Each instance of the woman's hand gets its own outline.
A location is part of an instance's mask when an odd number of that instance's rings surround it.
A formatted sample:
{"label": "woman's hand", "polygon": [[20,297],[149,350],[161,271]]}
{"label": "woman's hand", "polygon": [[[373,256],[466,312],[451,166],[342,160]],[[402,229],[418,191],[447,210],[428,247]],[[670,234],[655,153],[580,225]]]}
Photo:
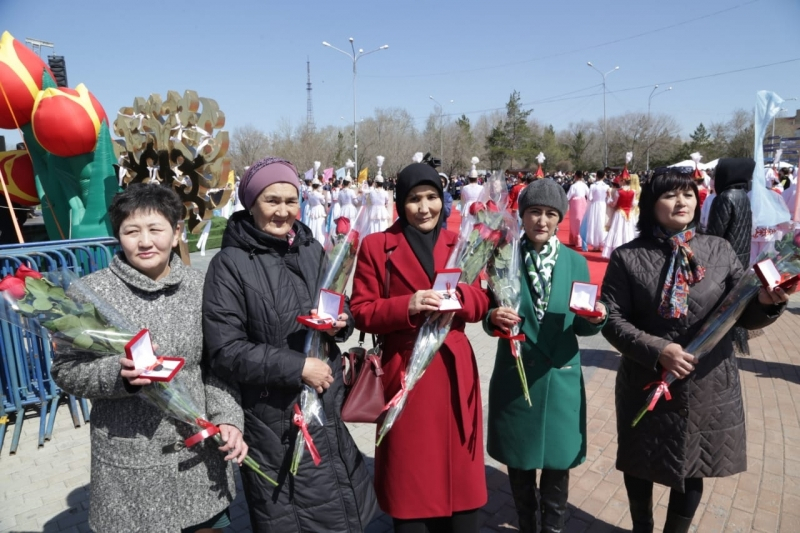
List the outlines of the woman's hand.
{"label": "woman's hand", "polygon": [[408,310],[409,316],[424,312],[429,312],[438,311],[441,300],[441,295],[435,290],[430,289],[428,290],[420,290],[415,293],[410,300]]}
{"label": "woman's hand", "polygon": [[603,303],[597,301],[595,307],[595,311],[602,313],[602,315],[598,317],[585,317],[588,322],[592,324],[598,324],[602,323],[605,318],[607,314],[607,310]]}
{"label": "woman's hand", "polygon": [[682,347],[676,343],[671,343],[658,355],[658,361],[661,365],[663,369],[672,374],[678,379],[682,379],[686,377],[693,371],[698,360],[696,357],[684,351]]}
{"label": "woman's hand", "polygon": [[521,319],[517,313],[513,309],[506,307],[499,307],[492,310],[490,314],[490,321],[493,325],[502,330],[508,332],[511,328],[519,323]]}
{"label": "woman's hand", "polygon": [[120,374],[122,378],[127,379],[132,386],[145,386],[151,384],[151,380],[144,378],[138,378],[146,369],[136,369],[133,360],[124,357],[119,359],[119,362],[121,366]]}
{"label": "woman's hand", "polygon": [[334,380],[332,375],[332,371],[329,365],[323,361],[314,357],[308,357],[305,361],[301,377],[303,382],[315,389],[320,394],[330,387]]}
{"label": "woman's hand", "polygon": [[790,294],[794,293],[797,289],[797,283],[788,288],[790,289],[785,290],[779,286],[769,289],[762,287],[759,289],[758,300],[762,305],[767,306],[782,304],[787,302]]}
{"label": "woman's hand", "polygon": [[[346,313],[342,313],[338,315],[337,320],[329,329],[322,331],[331,337],[335,337],[339,332],[342,329],[346,328],[347,326],[348,315]],[[311,315],[316,315],[317,311],[316,309],[311,309]]]}
{"label": "woman's hand", "polygon": [[247,455],[249,449],[247,444],[243,441],[243,436],[240,430],[234,426],[226,424],[219,424],[220,435],[225,444],[218,449],[223,452],[229,452],[224,459],[226,461],[235,459],[240,466]]}

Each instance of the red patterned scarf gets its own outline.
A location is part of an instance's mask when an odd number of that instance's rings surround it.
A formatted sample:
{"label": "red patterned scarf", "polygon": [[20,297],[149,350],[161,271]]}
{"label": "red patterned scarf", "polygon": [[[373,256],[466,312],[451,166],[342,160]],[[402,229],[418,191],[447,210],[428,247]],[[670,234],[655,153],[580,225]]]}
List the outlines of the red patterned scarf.
{"label": "red patterned scarf", "polygon": [[659,227],[655,228],[654,233],[657,238],[666,240],[672,246],[672,253],[669,260],[670,264],[665,281],[661,300],[658,311],[663,318],[679,318],[688,314],[688,301],[689,287],[702,280],[706,269],[698,264],[688,243],[694,236],[696,232],[695,227],[690,227],[683,231],[671,236]]}

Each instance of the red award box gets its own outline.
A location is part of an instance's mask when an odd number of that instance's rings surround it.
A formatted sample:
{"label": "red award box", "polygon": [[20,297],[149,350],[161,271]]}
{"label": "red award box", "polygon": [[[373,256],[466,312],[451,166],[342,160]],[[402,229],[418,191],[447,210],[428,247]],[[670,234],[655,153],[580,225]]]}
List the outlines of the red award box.
{"label": "red award box", "polygon": [[439,308],[440,311],[453,311],[462,309],[456,290],[461,274],[461,269],[455,268],[437,270],[432,289],[439,293],[442,298]]}
{"label": "red award box", "polygon": [[143,329],[125,345],[126,358],[133,360],[136,369],[146,369],[139,377],[155,381],[167,382],[172,380],[179,370],[183,367],[185,360],[179,357],[156,356],[154,352],[151,336],[149,330]]}
{"label": "red award box", "polygon": [[297,316],[297,321],[313,329],[322,330],[331,329],[337,320],[338,316],[342,313],[345,299],[344,295],[325,289],[321,289],[318,302],[316,315]]}
{"label": "red award box", "polygon": [[783,289],[788,289],[797,283],[800,279],[800,275],[790,276],[781,274],[772,260],[768,258],[757,263],[753,267],[755,272],[761,281],[766,289],[780,287]]}
{"label": "red award box", "polygon": [[601,312],[595,310],[595,308],[599,287],[593,284],[580,282],[573,282],[569,305],[571,311],[580,316],[593,318],[603,316]]}

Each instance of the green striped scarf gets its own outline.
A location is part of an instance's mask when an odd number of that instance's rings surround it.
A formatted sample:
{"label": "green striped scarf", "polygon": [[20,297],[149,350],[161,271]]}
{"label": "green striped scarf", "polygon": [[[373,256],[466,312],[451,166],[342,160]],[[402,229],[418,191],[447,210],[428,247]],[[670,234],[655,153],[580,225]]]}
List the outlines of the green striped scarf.
{"label": "green striped scarf", "polygon": [[535,313],[540,322],[543,318],[549,302],[552,280],[552,274],[558,255],[560,242],[554,234],[543,247],[540,253],[537,253],[527,238],[523,236],[521,248],[531,286],[531,292]]}

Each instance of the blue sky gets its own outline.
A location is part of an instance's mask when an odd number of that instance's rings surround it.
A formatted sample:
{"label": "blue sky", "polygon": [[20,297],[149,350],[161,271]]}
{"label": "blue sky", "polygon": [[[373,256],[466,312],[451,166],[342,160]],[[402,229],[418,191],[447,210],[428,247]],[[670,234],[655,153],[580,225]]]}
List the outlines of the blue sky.
{"label": "blue sky", "polygon": [[[85,82],[112,118],[120,107],[131,104],[134,97],[190,88],[217,100],[227,119],[227,130],[250,123],[266,131],[274,130],[283,118],[296,125],[306,118],[306,59],[310,57],[316,125],[352,123],[352,62],[340,53],[322,46],[322,40],[349,51],[349,36],[366,51],[388,43],[389,48],[358,61],[358,116],[368,117],[375,108],[402,107],[410,111],[421,128],[434,107],[429,95],[446,104],[444,112],[477,118],[479,111],[503,107],[514,89],[539,120],[562,129],[572,122],[602,118],[601,76],[585,64],[590,61],[604,72],[620,65],[620,70],[608,76],[607,115],[645,110],[653,84],[672,85],[674,89],[653,99],[652,110],[673,115],[687,136],[699,122],[726,121],[736,107],[752,108],[757,89],[771,89],[785,98],[800,97],[800,0],[579,0],[495,2],[468,0],[382,2],[258,1],[252,0],[135,2],[31,0],[0,0],[0,30],[7,30],[23,42],[26,36],[56,43],[56,53],[66,57],[70,87]],[[781,65],[688,81],[683,80],[794,59]],[[799,102],[787,102],[788,114],[793,114]],[[16,134],[6,131],[7,140],[16,140]]]}

